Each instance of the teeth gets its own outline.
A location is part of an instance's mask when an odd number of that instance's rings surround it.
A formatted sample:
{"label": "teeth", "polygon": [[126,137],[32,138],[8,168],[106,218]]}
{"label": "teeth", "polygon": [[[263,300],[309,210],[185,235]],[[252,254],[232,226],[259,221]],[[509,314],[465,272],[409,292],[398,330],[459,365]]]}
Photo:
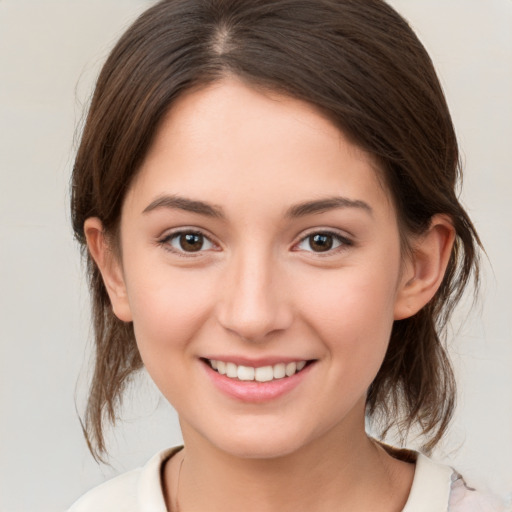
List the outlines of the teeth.
{"label": "teeth", "polygon": [[296,373],[297,367],[296,363],[294,362],[290,363],[289,362],[286,366],[285,372],[288,377],[291,376]]}
{"label": "teeth", "polygon": [[266,366],[264,367],[259,367],[255,369],[255,380],[259,382],[265,382],[273,380],[274,377],[273,372],[273,367],[271,366]]}
{"label": "teeth", "polygon": [[236,378],[237,376],[237,366],[236,364],[227,362],[229,363],[226,363],[226,375],[231,378]]}
{"label": "teeth", "polygon": [[286,376],[286,372],[285,370],[286,366],[284,363],[280,363],[273,366],[273,375],[275,379],[279,379],[284,377]]}
{"label": "teeth", "polygon": [[277,379],[281,379],[286,377],[290,377],[304,368],[306,364],[306,360],[288,363],[279,363],[272,366],[257,367],[257,368],[240,365],[239,366],[231,362],[225,362],[218,360],[208,360],[211,367],[219,373],[233,379],[237,379],[243,381],[247,381],[268,382]]}
{"label": "teeth", "polygon": [[242,366],[238,366],[237,371],[237,376],[239,380],[248,381],[254,380],[255,370],[254,368],[250,367]]}

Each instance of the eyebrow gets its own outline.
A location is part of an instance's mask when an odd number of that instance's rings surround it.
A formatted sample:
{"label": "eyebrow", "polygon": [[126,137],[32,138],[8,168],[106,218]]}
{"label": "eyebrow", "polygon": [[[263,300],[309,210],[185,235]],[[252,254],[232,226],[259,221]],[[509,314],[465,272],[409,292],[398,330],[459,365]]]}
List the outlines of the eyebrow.
{"label": "eyebrow", "polygon": [[373,216],[373,211],[369,204],[361,200],[356,200],[344,197],[336,196],[326,198],[300,203],[291,207],[287,211],[286,216],[290,218],[296,218],[314,214],[319,214],[330,210],[344,208],[355,208],[364,210]]}
{"label": "eyebrow", "polygon": [[[366,202],[343,197],[336,196],[304,202],[291,206],[286,212],[286,217],[291,218],[297,218],[309,215],[323,213],[330,210],[344,208],[355,208],[365,210],[372,216],[373,212],[372,208]],[[162,208],[177,209],[202,215],[209,217],[216,218],[225,219],[226,217],[221,207],[202,201],[189,199],[181,196],[173,195],[164,195],[157,198],[153,201],[143,210],[143,214]]]}
{"label": "eyebrow", "polygon": [[143,211],[144,214],[160,208],[166,208],[183,210],[189,212],[195,213],[209,217],[218,218],[226,218],[221,207],[201,201],[193,200],[181,196],[171,195],[165,195],[157,198],[148,205]]}

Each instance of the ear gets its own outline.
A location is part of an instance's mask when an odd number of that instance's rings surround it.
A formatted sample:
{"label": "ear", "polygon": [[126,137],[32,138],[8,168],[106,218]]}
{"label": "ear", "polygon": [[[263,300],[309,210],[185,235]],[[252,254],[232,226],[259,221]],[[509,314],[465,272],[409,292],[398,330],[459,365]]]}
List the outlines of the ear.
{"label": "ear", "polygon": [[111,302],[114,314],[121,320],[129,323],[132,319],[121,262],[114,252],[105,234],[101,220],[98,218],[94,217],[86,219],[84,226],[85,235],[89,252],[100,270],[105,286]]}
{"label": "ear", "polygon": [[410,254],[404,266],[402,277],[395,304],[394,319],[398,320],[410,317],[416,313],[433,298],[443,280],[452,250],[455,237],[455,230],[450,218],[446,215],[439,214],[433,217],[429,228],[426,233],[413,240]]}

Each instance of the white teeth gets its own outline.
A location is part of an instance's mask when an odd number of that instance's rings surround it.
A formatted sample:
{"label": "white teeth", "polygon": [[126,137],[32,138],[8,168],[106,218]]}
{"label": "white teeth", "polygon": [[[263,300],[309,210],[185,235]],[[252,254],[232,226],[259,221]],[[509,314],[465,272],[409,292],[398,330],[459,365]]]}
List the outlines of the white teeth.
{"label": "white teeth", "polygon": [[222,361],[217,361],[217,370],[220,374],[225,375],[226,373],[226,363],[225,363]]}
{"label": "white teeth", "polygon": [[237,376],[237,365],[236,365],[233,363],[228,362],[227,364],[226,362],[226,375],[231,378],[236,378]]}
{"label": "white teeth", "polygon": [[249,381],[254,380],[255,370],[254,368],[250,367],[242,366],[238,366],[237,373],[238,379],[244,381]]}
{"label": "white teeth", "polygon": [[283,362],[278,364],[274,365],[273,369],[274,379],[278,379],[282,378],[286,376],[286,372],[285,370],[286,366]]}
{"label": "white teeth", "polygon": [[296,367],[297,371],[299,371],[303,369],[306,364],[306,361],[299,361],[301,362],[297,362]]}
{"label": "white teeth", "polygon": [[218,360],[208,360],[211,367],[219,373],[233,379],[238,379],[242,381],[247,381],[268,382],[276,379],[280,379],[291,376],[300,371],[307,365],[305,360],[287,363],[279,363],[272,366],[265,366],[256,368],[241,365],[239,366],[231,362],[226,362]]}
{"label": "white teeth", "polygon": [[297,367],[296,363],[294,362],[290,363],[288,363],[285,370],[286,374],[288,377],[296,373]]}
{"label": "white teeth", "polygon": [[265,382],[273,380],[274,377],[273,372],[273,367],[271,366],[266,366],[264,367],[259,367],[255,369],[255,380],[261,382]]}

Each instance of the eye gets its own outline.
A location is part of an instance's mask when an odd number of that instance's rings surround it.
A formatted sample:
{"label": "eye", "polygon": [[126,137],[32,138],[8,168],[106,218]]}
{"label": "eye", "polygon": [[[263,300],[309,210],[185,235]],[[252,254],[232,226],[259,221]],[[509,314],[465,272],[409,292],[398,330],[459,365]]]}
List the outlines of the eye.
{"label": "eye", "polygon": [[215,247],[211,240],[209,240],[203,233],[192,231],[182,231],[180,232],[176,232],[169,235],[161,241],[162,245],[169,246],[169,250],[180,253],[196,253],[212,249]]}
{"label": "eye", "polygon": [[328,232],[316,232],[310,234],[301,240],[296,247],[300,250],[319,253],[324,253],[335,250],[343,246],[348,246],[353,244],[349,240],[336,233]]}

